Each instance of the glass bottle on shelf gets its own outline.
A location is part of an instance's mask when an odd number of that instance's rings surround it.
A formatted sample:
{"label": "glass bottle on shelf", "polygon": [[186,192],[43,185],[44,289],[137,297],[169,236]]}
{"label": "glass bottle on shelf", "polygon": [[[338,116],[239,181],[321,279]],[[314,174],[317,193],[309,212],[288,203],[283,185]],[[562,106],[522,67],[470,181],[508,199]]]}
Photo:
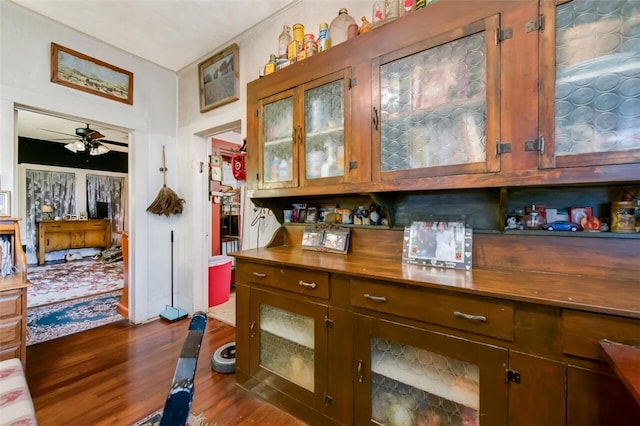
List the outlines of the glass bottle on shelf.
{"label": "glass bottle on shelf", "polygon": [[348,28],[350,24],[356,24],[355,19],[348,14],[347,8],[341,8],[338,14],[331,22],[329,26],[329,31],[331,35],[331,41],[333,46],[342,43],[348,39]]}
{"label": "glass bottle on shelf", "polygon": [[524,217],[524,225],[526,229],[540,229],[546,224],[546,220],[544,216],[544,212],[542,208],[537,208],[536,205],[532,205],[526,209],[526,214]]}
{"label": "glass bottle on shelf", "polygon": [[283,25],[283,30],[279,37],[278,42],[278,58],[283,59],[287,59],[287,49],[289,44],[292,40],[291,29],[288,25]]}
{"label": "glass bottle on shelf", "polygon": [[267,75],[272,73],[276,71],[276,55],[271,53],[269,62],[265,65],[264,71],[264,75]]}

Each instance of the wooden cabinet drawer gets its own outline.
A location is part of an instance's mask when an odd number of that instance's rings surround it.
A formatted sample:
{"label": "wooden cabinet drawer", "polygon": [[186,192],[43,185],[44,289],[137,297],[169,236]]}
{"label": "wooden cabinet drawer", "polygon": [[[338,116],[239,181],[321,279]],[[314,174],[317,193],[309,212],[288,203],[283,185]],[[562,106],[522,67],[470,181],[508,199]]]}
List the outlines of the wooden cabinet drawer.
{"label": "wooden cabinet drawer", "polygon": [[22,290],[16,290],[14,291],[7,291],[0,293],[0,318],[7,318],[21,315],[22,305]]}
{"label": "wooden cabinet drawer", "polygon": [[514,306],[512,302],[495,299],[457,294],[413,287],[402,287],[389,284],[353,279],[350,286],[351,298],[351,305],[453,328],[509,341],[514,341]]}
{"label": "wooden cabinet drawer", "polygon": [[22,321],[22,317],[16,317],[14,318],[8,319],[0,321],[0,347],[3,347],[20,342],[21,338]]}
{"label": "wooden cabinet drawer", "polygon": [[596,360],[605,361],[600,351],[599,340],[605,339],[634,346],[640,344],[640,320],[571,310],[562,310],[562,347],[565,354]]}
{"label": "wooden cabinet drawer", "polygon": [[297,293],[304,294],[324,299],[329,299],[329,273],[304,269],[288,268],[283,268],[276,266],[248,262],[238,261],[236,265],[236,280],[244,284],[255,283]]}

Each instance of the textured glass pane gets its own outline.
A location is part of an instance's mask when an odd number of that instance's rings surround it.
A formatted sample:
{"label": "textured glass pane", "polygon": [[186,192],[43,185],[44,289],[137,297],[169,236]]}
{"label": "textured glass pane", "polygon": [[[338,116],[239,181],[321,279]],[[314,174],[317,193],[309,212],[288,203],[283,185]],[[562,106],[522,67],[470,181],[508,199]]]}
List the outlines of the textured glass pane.
{"label": "textured glass pane", "polygon": [[479,370],[478,366],[421,349],[375,337],[371,339],[372,391],[372,419],[381,424],[390,425],[478,425],[479,393]]}
{"label": "textured glass pane", "polygon": [[555,155],[567,155],[585,153],[621,151],[640,148],[640,3],[636,0],[575,0],[557,7],[556,54],[556,100],[555,109],[556,121]]}
{"label": "textured glass pane", "polygon": [[380,67],[381,121],[381,171],[388,171],[484,162],[486,157],[486,60],[484,34],[478,33],[386,64]]}
{"label": "textured glass pane", "polygon": [[305,167],[307,179],[341,176],[344,174],[344,104],[343,81],[339,80],[305,91],[305,155],[306,163]]}
{"label": "textured glass pane", "polygon": [[264,105],[263,116],[263,158],[264,182],[279,182],[292,180],[292,155],[293,143],[292,139],[293,125],[293,99],[291,97],[270,103]]}
{"label": "textured glass pane", "polygon": [[314,392],[314,322],[313,318],[302,316],[264,304],[260,308],[260,362],[261,366],[310,391]]}

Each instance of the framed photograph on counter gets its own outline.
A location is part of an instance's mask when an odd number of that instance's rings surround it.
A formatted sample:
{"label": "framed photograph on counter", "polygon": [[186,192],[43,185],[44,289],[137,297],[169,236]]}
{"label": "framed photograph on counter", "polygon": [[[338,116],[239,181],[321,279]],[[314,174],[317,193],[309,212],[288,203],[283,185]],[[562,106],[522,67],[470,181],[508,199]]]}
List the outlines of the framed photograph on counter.
{"label": "framed photograph on counter", "polygon": [[464,218],[457,220],[450,220],[444,219],[412,222],[411,227],[405,227],[404,234],[403,262],[428,265],[439,267],[471,270],[472,264],[472,229],[466,226]]}

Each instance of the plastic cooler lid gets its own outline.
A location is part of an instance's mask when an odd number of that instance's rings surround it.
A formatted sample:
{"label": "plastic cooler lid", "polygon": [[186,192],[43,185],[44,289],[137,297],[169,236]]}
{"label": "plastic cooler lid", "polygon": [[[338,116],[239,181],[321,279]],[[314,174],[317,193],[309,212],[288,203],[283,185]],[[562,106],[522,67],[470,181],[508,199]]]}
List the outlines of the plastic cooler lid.
{"label": "plastic cooler lid", "polygon": [[209,261],[208,265],[211,266],[219,266],[224,265],[233,261],[233,257],[225,255],[215,255],[217,256],[213,256],[209,257]]}

